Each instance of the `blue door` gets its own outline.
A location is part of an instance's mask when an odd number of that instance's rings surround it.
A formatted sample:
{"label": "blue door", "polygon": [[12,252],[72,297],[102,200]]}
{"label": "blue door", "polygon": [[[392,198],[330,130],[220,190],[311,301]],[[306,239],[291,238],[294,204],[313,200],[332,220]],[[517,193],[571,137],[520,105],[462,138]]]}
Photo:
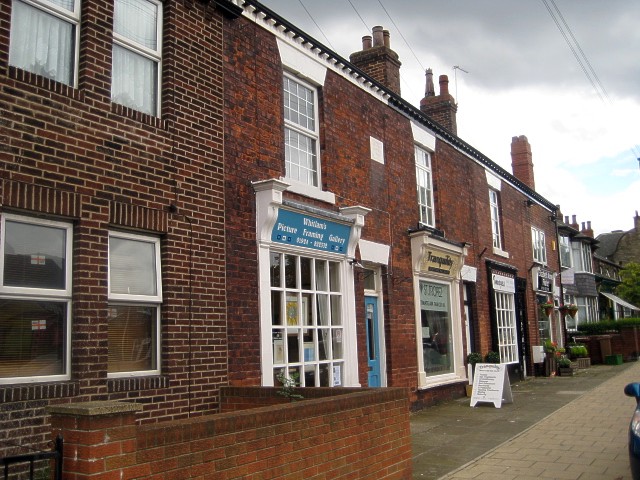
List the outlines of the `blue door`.
{"label": "blue door", "polygon": [[367,343],[368,365],[368,387],[381,387],[381,382],[380,351],[379,344],[378,322],[377,305],[377,297],[373,297],[365,296],[365,311],[366,325]]}

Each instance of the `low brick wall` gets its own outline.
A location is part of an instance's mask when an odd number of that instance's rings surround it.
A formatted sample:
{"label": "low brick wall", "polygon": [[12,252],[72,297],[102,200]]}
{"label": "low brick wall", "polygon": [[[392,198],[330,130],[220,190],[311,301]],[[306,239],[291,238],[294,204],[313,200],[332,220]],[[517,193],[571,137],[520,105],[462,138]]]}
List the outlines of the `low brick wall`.
{"label": "low brick wall", "polygon": [[640,351],[640,327],[623,327],[620,333],[613,333],[604,335],[578,336],[575,339],[577,343],[581,343],[586,345],[588,349],[592,364],[602,364],[606,355],[615,354],[621,354],[624,361],[636,360]]}
{"label": "low brick wall", "polygon": [[[222,480],[236,478],[277,479],[409,479],[412,475],[408,390],[403,388],[363,389],[304,389],[305,400],[292,402],[280,396],[275,388],[228,387],[221,391],[223,413],[184,420],[147,425],[136,425],[135,414],[141,406],[122,402],[91,402],[49,407],[53,435],[62,434],[65,441],[64,454],[64,479],[75,480],[97,478],[101,480],[143,479],[211,479]],[[267,404],[273,402],[282,403],[248,409],[249,405]]]}

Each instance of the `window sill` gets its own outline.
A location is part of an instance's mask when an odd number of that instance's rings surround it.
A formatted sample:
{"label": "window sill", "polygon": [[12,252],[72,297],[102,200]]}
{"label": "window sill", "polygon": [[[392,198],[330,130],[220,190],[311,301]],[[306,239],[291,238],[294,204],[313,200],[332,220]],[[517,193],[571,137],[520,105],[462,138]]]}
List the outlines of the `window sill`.
{"label": "window sill", "polygon": [[77,382],[64,381],[60,382],[23,384],[0,385],[0,403],[3,404],[11,402],[39,400],[47,399],[73,397],[78,395],[79,386]]}
{"label": "window sill", "polygon": [[510,254],[507,252],[499,248],[493,247],[493,254],[504,258],[510,258]]}
{"label": "window sill", "polygon": [[169,379],[165,376],[155,375],[157,376],[149,376],[108,378],[107,383],[108,393],[132,391],[167,388],[169,385]]}
{"label": "window sill", "polygon": [[293,180],[289,178],[281,178],[281,180],[290,184],[286,191],[298,194],[328,203],[335,204],[335,194],[327,191],[324,191],[316,187]]}

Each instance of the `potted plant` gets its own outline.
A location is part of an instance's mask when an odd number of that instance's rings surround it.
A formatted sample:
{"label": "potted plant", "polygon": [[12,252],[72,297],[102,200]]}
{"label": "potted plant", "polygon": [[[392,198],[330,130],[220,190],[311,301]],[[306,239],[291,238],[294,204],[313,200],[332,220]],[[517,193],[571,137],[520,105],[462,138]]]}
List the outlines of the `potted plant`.
{"label": "potted plant", "polygon": [[591,365],[590,356],[589,358],[588,350],[586,346],[581,344],[577,344],[569,346],[569,356],[571,360],[575,361],[579,369],[589,368]]}
{"label": "potted plant", "polygon": [[473,383],[473,379],[475,372],[475,365],[482,362],[483,358],[481,354],[477,352],[472,352],[467,355],[467,364],[471,366],[471,372],[469,376],[469,382],[466,386],[466,393],[468,397],[472,397]]}
{"label": "potted plant", "polygon": [[500,356],[498,352],[493,351],[489,351],[485,356],[484,361],[485,359],[485,363],[500,363]]}
{"label": "potted plant", "polygon": [[572,366],[571,361],[568,357],[562,355],[558,361],[558,372],[560,376],[573,376],[574,370]]}
{"label": "potted plant", "polygon": [[565,305],[567,309],[568,314],[573,318],[575,318],[575,316],[578,311],[578,306],[572,303]]}
{"label": "potted plant", "polygon": [[543,348],[545,353],[544,366],[544,375],[548,377],[555,375],[557,368],[557,343],[550,339],[546,339],[543,344]]}
{"label": "potted plant", "polygon": [[552,314],[554,308],[554,304],[550,302],[546,302],[541,304],[541,308],[546,316],[548,316]]}

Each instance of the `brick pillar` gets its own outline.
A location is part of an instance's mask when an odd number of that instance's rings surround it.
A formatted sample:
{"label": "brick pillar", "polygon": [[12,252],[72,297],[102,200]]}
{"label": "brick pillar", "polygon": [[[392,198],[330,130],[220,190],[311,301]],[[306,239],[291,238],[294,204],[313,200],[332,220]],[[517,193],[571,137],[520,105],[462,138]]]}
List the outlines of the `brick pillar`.
{"label": "brick pillar", "polygon": [[[136,469],[136,422],[135,413],[143,409],[139,404],[110,401],[97,401],[48,406],[47,411],[51,416],[52,433],[54,438],[59,434],[63,437],[64,443],[63,468],[63,478],[70,480],[96,479],[105,480],[121,480],[125,470]],[[136,472],[144,476],[146,472]]]}

